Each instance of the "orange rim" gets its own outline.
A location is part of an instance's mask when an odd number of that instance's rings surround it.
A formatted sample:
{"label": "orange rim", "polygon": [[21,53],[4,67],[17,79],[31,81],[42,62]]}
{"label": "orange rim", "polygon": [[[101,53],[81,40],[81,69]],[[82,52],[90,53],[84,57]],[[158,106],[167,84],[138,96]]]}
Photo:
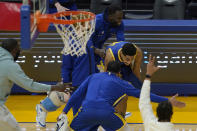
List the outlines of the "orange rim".
{"label": "orange rim", "polygon": [[[42,32],[46,32],[48,29],[50,23],[59,24],[73,24],[79,22],[91,21],[91,20],[95,19],[95,14],[90,12],[82,11],[68,11],[62,12],[51,14],[41,14],[38,10],[36,13],[36,18],[38,30]],[[56,17],[59,17],[63,15],[64,16],[70,16],[71,14],[74,15],[84,14],[85,15],[90,15],[90,18],[85,19],[73,20],[68,20],[56,19]]]}

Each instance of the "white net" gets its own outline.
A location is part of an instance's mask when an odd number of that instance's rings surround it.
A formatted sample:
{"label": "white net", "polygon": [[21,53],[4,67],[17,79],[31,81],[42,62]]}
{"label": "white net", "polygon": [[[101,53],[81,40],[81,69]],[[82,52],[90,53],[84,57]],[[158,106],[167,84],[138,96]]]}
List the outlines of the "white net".
{"label": "white net", "polygon": [[[86,53],[86,45],[90,37],[94,31],[95,27],[95,19],[91,19],[93,20],[82,22],[77,22],[73,24],[54,24],[58,33],[59,33],[63,41],[64,45],[64,47],[61,53],[66,55],[71,54],[69,55],[74,56],[75,55],[80,56]],[[69,16],[60,15],[60,17],[55,18],[57,19],[66,20],[70,21],[71,20],[80,20],[87,19],[91,17],[91,15],[81,13],[77,15],[74,15],[70,14],[70,16]]]}

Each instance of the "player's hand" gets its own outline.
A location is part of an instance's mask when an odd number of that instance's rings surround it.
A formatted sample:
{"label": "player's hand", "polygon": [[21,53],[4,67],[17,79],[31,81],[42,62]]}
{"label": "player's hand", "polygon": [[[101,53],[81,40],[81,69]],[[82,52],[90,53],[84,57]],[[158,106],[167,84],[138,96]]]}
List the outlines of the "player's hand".
{"label": "player's hand", "polygon": [[57,9],[58,12],[61,12],[69,10],[70,9],[66,8],[63,6],[58,2],[56,3],[55,4],[55,5]]}
{"label": "player's hand", "polygon": [[173,106],[180,108],[182,108],[186,106],[187,105],[183,102],[176,100],[176,98],[178,95],[177,93],[176,95],[172,96],[169,100]]}
{"label": "player's hand", "polygon": [[72,83],[64,83],[64,87],[65,85],[66,87],[65,93],[69,92],[70,93],[74,92],[76,89],[76,87],[74,87],[73,88]]}
{"label": "player's hand", "polygon": [[66,115],[65,112],[62,112],[57,118],[57,122],[61,120],[62,115]]}
{"label": "player's hand", "polygon": [[154,63],[155,63],[155,57],[152,57],[150,53],[149,58],[149,63],[147,65],[147,73],[145,73],[151,76],[159,69],[161,68],[157,67],[156,67]]}
{"label": "player's hand", "polygon": [[94,53],[98,55],[102,58],[104,59],[106,54],[106,53],[105,49],[101,49],[97,48],[94,47]]}
{"label": "player's hand", "polygon": [[67,88],[71,86],[68,84],[64,84],[60,82],[55,85],[52,85],[51,87],[51,91],[55,91],[64,92],[66,93],[67,91],[68,93]]}

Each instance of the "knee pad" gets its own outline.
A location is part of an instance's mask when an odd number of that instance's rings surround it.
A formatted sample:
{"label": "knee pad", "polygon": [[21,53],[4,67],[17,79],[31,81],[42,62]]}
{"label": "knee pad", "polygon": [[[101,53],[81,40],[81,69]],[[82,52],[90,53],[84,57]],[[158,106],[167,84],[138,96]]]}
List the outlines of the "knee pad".
{"label": "knee pad", "polygon": [[46,111],[51,112],[57,110],[61,105],[66,104],[70,97],[71,96],[63,92],[53,91],[49,93],[48,96],[49,97],[46,97],[42,102],[41,100],[41,105],[43,106]]}

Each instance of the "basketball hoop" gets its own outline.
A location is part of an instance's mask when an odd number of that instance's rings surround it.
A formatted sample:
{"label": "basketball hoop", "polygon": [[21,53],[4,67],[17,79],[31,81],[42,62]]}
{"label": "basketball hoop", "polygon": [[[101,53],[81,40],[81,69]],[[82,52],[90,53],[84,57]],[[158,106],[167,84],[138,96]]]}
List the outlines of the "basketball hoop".
{"label": "basketball hoop", "polygon": [[66,12],[62,12],[51,14],[41,14],[40,12],[36,12],[36,18],[38,30],[41,32],[47,32],[48,28],[50,23],[53,23],[56,28],[57,31],[61,37],[63,41],[64,45],[64,47],[61,53],[65,54],[66,55],[70,54],[71,56],[75,55],[80,56],[86,53],[86,45],[90,37],[94,31],[95,27],[95,14],[91,13],[92,12],[80,11],[64,11]]}

